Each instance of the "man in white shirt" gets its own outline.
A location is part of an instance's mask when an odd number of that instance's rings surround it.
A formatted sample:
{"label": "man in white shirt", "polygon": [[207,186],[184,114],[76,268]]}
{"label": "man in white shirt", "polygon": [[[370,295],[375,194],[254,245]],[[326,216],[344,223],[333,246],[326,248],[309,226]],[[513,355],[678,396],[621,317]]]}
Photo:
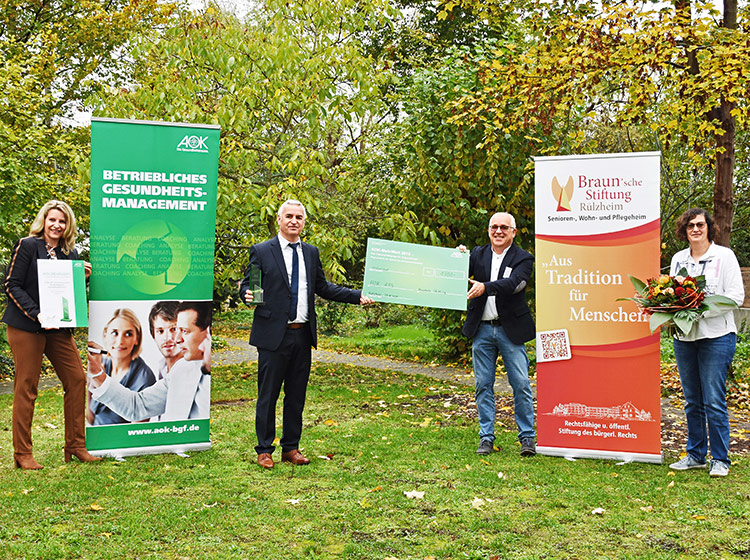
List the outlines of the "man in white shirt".
{"label": "man in white shirt", "polygon": [[491,453],[494,449],[495,402],[494,387],[497,358],[501,356],[514,396],[514,410],[522,456],[531,456],[536,453],[535,442],[533,397],[528,376],[529,364],[524,343],[535,338],[535,325],[525,297],[525,290],[533,271],[533,256],[513,243],[516,232],[516,222],[511,214],[500,212],[491,217],[488,229],[490,243],[474,249],[471,253],[469,275],[472,286],[467,295],[469,301],[466,320],[463,329],[464,335],[473,339],[472,352],[475,378],[476,400],[480,429],[480,444],[476,452],[482,455]]}

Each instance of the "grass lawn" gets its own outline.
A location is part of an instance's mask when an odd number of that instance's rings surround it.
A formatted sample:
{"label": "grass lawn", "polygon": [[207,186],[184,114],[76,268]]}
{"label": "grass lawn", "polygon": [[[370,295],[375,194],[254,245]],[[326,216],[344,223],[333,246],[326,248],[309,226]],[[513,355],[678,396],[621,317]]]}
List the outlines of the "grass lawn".
{"label": "grass lawn", "polygon": [[[450,398],[471,388],[442,385],[432,380],[343,365],[314,366],[307,402],[303,449],[313,462],[306,468],[281,464],[269,472],[255,465],[253,423],[255,388],[255,365],[216,368],[213,376],[212,449],[186,458],[170,455],[133,457],[122,463],[106,460],[98,464],[62,463],[61,389],[45,390],[39,397],[34,424],[35,456],[46,468],[38,473],[13,469],[10,424],[12,396],[0,395],[0,481],[0,558],[135,558],[146,559],[265,558],[427,559],[564,558],[747,558],[750,554],[750,457],[737,457],[729,477],[712,481],[706,471],[671,473],[667,466],[539,457],[521,459],[512,427],[499,428],[498,443],[504,450],[481,459],[475,454],[477,426]],[[425,492],[422,498],[406,496],[412,491]]]}

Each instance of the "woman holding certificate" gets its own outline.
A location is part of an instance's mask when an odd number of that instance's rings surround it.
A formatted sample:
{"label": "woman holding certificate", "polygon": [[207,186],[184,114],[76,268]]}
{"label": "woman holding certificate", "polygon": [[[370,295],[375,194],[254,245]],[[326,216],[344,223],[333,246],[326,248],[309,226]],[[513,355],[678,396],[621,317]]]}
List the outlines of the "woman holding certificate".
{"label": "woman holding certificate", "polygon": [[[100,460],[86,451],[84,418],[85,410],[85,375],[81,360],[73,338],[72,329],[44,329],[40,322],[39,290],[37,261],[43,259],[78,259],[78,254],[74,247],[77,223],[71,208],[64,202],[51,200],[43,206],[30,227],[29,236],[19,240],[13,248],[4,283],[8,298],[7,307],[2,319],[7,325],[7,336],[14,359],[15,373],[12,425],[15,467],[36,470],[43,468],[33,457],[31,429],[43,354],[47,356],[62,383],[64,394],[65,438],[64,456],[66,463],[74,456],[83,462]],[[85,263],[86,278],[91,273],[90,263]]]}

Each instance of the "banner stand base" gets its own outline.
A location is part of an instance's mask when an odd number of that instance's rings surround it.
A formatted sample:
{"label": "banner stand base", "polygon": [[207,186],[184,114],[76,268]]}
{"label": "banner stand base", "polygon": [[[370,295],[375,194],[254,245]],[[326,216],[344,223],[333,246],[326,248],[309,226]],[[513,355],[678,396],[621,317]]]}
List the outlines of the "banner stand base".
{"label": "banner stand base", "polygon": [[88,450],[91,454],[98,457],[118,459],[128,456],[133,456],[151,454],[162,454],[166,453],[183,454],[192,451],[201,451],[210,449],[211,445],[210,441],[191,444],[171,445],[140,447],[100,450]]}
{"label": "banner stand base", "polygon": [[630,453],[613,451],[603,451],[587,449],[565,448],[541,446],[537,446],[537,453],[543,455],[555,456],[568,458],[597,459],[604,459],[617,460],[627,462],[643,462],[661,464],[663,463],[663,454]]}

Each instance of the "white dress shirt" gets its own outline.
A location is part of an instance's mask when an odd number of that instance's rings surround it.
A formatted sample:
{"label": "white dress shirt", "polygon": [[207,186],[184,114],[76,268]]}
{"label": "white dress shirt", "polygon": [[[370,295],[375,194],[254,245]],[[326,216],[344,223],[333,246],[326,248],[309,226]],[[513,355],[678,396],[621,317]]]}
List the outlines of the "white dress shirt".
{"label": "white dress shirt", "polygon": [[[483,312],[482,321],[490,321],[498,318],[499,316],[496,304],[496,296],[488,296]],[[490,276],[490,281],[497,280],[501,266],[510,246],[500,254],[497,254],[493,249],[492,254],[492,260]]]}
{"label": "white dress shirt", "polygon": [[[299,275],[298,292],[297,311],[295,320],[290,322],[299,323],[308,322],[309,316],[307,290],[307,281],[306,268],[300,239],[298,242],[297,251],[299,259]],[[289,285],[291,286],[293,253],[290,242],[279,233],[278,236],[287,271]]]}

